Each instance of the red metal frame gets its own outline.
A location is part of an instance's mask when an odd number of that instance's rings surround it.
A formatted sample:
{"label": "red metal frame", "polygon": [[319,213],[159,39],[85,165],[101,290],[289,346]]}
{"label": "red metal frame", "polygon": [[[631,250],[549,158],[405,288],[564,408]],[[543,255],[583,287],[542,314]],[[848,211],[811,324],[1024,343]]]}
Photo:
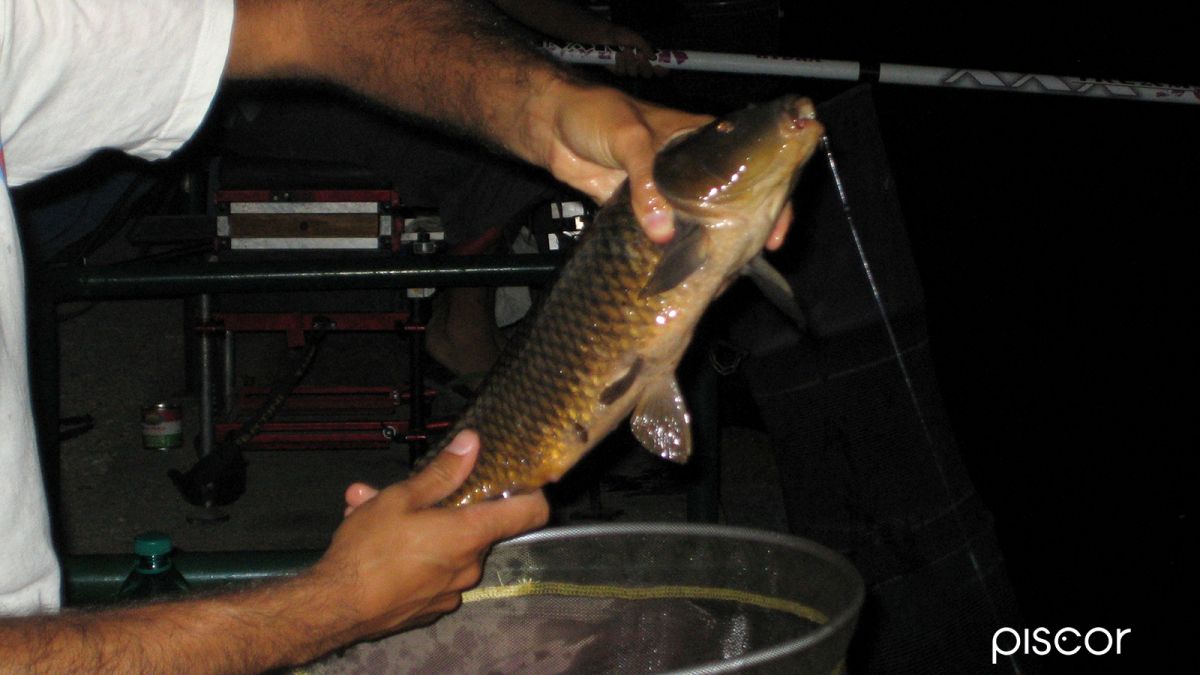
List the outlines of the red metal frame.
{"label": "red metal frame", "polygon": [[[412,394],[405,386],[322,386],[302,385],[293,389],[283,403],[283,411],[310,418],[305,420],[277,420],[265,423],[245,448],[252,450],[385,449],[395,442],[419,443],[428,440],[429,433],[445,430],[450,424],[444,420],[424,421],[420,430],[410,431],[412,417],[400,420],[401,406],[411,403]],[[214,313],[208,323],[198,326],[197,330],[216,333],[231,332],[284,332],[290,347],[302,347],[305,343],[305,333],[314,330],[369,332],[398,332],[423,331],[425,326],[413,323],[410,311],[372,313]],[[270,388],[243,386],[238,389],[233,414],[244,416],[259,408],[270,394]],[[218,439],[241,429],[243,422],[216,422],[213,429]],[[433,388],[423,388],[423,398],[428,401],[438,394]],[[322,413],[335,419],[311,420]],[[355,411],[361,412],[357,419],[347,418]]]}
{"label": "red metal frame", "polygon": [[[409,385],[375,387],[351,386],[300,386],[293,389],[282,405],[283,418],[265,423],[247,447],[254,450],[284,449],[387,448],[394,442],[407,442],[419,450],[429,433],[447,429],[448,421],[427,421],[423,408],[409,408],[408,419],[402,419],[402,406],[413,403]],[[214,313],[198,330],[210,333],[284,332],[289,348],[304,347],[306,332],[315,330],[404,333],[419,341],[425,326],[406,311],[365,313],[266,312],[252,313]],[[402,207],[397,191],[386,189],[217,190],[213,198],[220,213],[228,213],[231,204],[264,202],[289,203],[356,202],[377,203],[380,216],[392,216],[390,242],[381,242],[383,249],[400,250],[404,222],[397,212]],[[260,408],[270,394],[268,387],[240,387],[228,405],[234,418],[243,417]],[[217,439],[239,430],[244,422],[231,421],[213,424]],[[436,396],[436,391],[424,387],[421,395],[426,402]],[[499,232],[489,233],[480,246],[487,247]],[[411,371],[414,377],[421,378],[419,367]],[[419,351],[419,342],[411,348]],[[215,245],[220,250],[220,238]]]}
{"label": "red metal frame", "polygon": [[[263,425],[262,429],[245,447],[249,450],[313,450],[344,449],[385,449],[394,442],[428,440],[428,433],[409,434],[409,421],[398,419],[364,421],[271,422]],[[241,425],[236,423],[217,423],[215,429],[218,439],[240,429]],[[425,432],[437,432],[449,429],[450,421],[439,420],[426,422]]]}
{"label": "red metal frame", "polygon": [[[290,394],[283,406],[285,410],[374,410],[395,409],[398,405],[407,403],[411,398],[411,393],[395,387],[383,386],[371,387],[349,386],[297,386]],[[239,390],[238,411],[256,410],[271,392],[269,387],[242,386]],[[438,392],[427,387],[424,393],[426,400],[432,399]]]}

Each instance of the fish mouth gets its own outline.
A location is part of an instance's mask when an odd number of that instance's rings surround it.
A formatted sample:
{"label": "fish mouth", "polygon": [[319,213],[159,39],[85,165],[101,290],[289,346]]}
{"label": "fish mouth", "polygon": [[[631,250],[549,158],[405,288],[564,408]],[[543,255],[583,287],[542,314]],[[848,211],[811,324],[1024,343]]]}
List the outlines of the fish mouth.
{"label": "fish mouth", "polygon": [[798,135],[810,130],[813,125],[820,126],[817,120],[815,107],[810,98],[795,96],[786,98],[781,101],[781,126],[786,135]]}
{"label": "fish mouth", "polygon": [[775,193],[794,185],[797,168],[805,162],[815,149],[824,133],[812,101],[807,97],[789,95],[760,106],[743,109],[677,139],[661,150],[655,164],[655,179],[661,192],[678,212],[710,217],[732,210],[744,210],[748,204],[762,204],[768,208],[775,206]]}
{"label": "fish mouth", "polygon": [[778,139],[781,143],[763,157],[765,166],[759,169],[760,178],[750,190],[754,197],[748,201],[759,203],[763,221],[773,223],[797,184],[804,166],[824,137],[825,128],[817,118],[816,107],[810,98],[792,95],[778,100],[778,110],[775,114],[778,126]]}
{"label": "fish mouth", "polygon": [[[778,100],[778,132],[781,143],[774,151],[769,153],[766,163],[770,168],[760,170],[764,176],[775,176],[779,183],[788,185],[786,192],[790,193],[799,176],[800,169],[811,155],[825,133],[824,127],[818,120],[815,106],[810,98],[792,95]],[[772,189],[766,187],[773,182],[768,180],[763,185],[768,191]]]}
{"label": "fish mouth", "polygon": [[781,101],[780,123],[781,135],[785,140],[785,146],[789,146],[782,154],[781,158],[788,166],[786,173],[792,177],[790,182],[794,187],[799,169],[811,155],[825,134],[825,128],[817,119],[815,106],[809,97],[790,96]]}

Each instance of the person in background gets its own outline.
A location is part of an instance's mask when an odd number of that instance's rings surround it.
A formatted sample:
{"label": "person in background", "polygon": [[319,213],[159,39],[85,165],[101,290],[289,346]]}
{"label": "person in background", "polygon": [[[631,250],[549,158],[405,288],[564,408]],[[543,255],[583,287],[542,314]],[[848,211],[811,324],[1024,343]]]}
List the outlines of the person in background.
{"label": "person in background", "polygon": [[[673,234],[672,213],[652,182],[653,155],[671,136],[705,122],[707,118],[646,104],[615,90],[582,82],[535,52],[484,6],[464,0],[378,2],[373,0],[232,0],[89,3],[76,0],[0,0],[0,342],[0,615],[0,669],[21,672],[257,672],[308,661],[339,646],[427,622],[458,605],[462,591],[478,581],[482,558],[493,542],[542,525],[548,516],[544,498],[538,493],[460,509],[429,508],[466,478],[479,451],[477,436],[463,431],[421,474],[378,492],[358,484],[347,490],[347,516],[318,564],[294,578],[237,593],[100,611],[59,611],[60,576],[52,545],[29,400],[21,252],[7,186],[23,184],[77,163],[101,148],[117,148],[149,160],[167,156],[190,137],[206,115],[221,78],[306,78],[345,87],[403,114],[419,117],[536,165],[596,200],[604,200],[628,177],[635,212],[651,240],[665,243]],[[772,241],[778,246],[786,223],[782,220]]]}

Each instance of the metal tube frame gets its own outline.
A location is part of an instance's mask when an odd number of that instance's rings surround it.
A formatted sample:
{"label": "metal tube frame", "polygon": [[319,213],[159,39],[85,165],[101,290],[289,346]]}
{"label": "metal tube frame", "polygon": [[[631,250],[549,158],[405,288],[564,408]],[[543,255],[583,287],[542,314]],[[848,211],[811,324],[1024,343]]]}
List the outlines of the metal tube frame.
{"label": "metal tube frame", "polygon": [[447,287],[541,285],[553,280],[561,263],[560,256],[537,254],[491,254],[430,259],[424,256],[378,256],[325,259],[265,261],[223,261],[188,263],[147,263],[98,267],[59,266],[46,271],[44,278],[48,295],[54,303],[70,300],[160,297],[178,297],[187,295],[248,292]]}
{"label": "metal tube frame", "polygon": [[[149,263],[95,268],[71,266],[52,268],[39,277],[37,302],[45,319],[37,322],[46,339],[38,359],[34,373],[44,463],[57,465],[59,454],[56,424],[59,383],[57,329],[52,315],[58,302],[86,299],[96,300],[201,295],[201,320],[211,313],[210,294],[223,293],[306,290],[541,285],[554,280],[562,260],[552,255],[501,255],[495,254],[433,259],[421,256],[353,258],[326,260],[252,262],[223,261],[185,264]],[[205,553],[181,554],[178,565],[194,571],[188,576],[196,587],[217,587],[233,581],[249,581],[293,574],[315,561],[320,553],[308,551]],[[104,602],[123,580],[132,562],[129,556],[65,556],[64,574],[69,603],[77,605]],[[202,367],[207,369],[201,398],[212,407],[212,336],[202,332]],[[57,471],[47,471],[50,495],[58,494]],[[231,336],[227,335],[223,359],[227,364],[233,357]],[[700,519],[712,517],[701,509]],[[206,448],[211,451],[211,429]]]}
{"label": "metal tube frame", "polygon": [[[294,550],[286,551],[174,552],[173,561],[194,591],[215,590],[239,584],[257,583],[296,574],[310,566],[321,556],[321,551]],[[108,604],[115,601],[115,595],[137,560],[132,554],[120,555],[91,554],[64,556],[62,562],[66,603],[72,606]]]}
{"label": "metal tube frame", "polygon": [[[441,258],[418,256],[379,256],[277,261],[223,261],[180,263],[149,262],[93,267],[74,265],[59,265],[31,272],[30,307],[32,341],[31,378],[40,450],[54,534],[59,534],[59,488],[60,443],[58,436],[60,361],[56,308],[59,303],[74,300],[109,300],[160,297],[202,296],[201,319],[212,310],[202,299],[215,293],[229,293],[298,290],[385,289],[415,287],[541,285],[553,280],[561,263],[560,256],[495,254]],[[204,378],[202,400],[212,402],[213,363],[211,337],[201,333]],[[211,452],[215,441],[202,436],[199,452]]]}

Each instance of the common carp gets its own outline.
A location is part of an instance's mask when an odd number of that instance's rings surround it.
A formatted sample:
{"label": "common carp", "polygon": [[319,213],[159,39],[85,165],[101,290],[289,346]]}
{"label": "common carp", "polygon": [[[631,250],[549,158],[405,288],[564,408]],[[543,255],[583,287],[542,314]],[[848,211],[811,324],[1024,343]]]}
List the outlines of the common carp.
{"label": "common carp", "polygon": [[691,451],[689,414],[674,373],[705,307],[738,275],[749,267],[782,282],[759,255],[793,188],[800,169],[817,147],[824,133],[809,99],[787,97],[736,112],[671,142],[655,156],[654,176],[658,189],[675,211],[676,235],[667,245],[654,244],[644,235],[632,211],[627,183],[602,206],[553,286],[519,346],[508,349],[446,439],[466,427],[479,432],[481,453],[466,483],[443,503],[460,505],[534,490],[558,479],[632,412],[631,429],[641,444],[668,460],[685,462]]}

